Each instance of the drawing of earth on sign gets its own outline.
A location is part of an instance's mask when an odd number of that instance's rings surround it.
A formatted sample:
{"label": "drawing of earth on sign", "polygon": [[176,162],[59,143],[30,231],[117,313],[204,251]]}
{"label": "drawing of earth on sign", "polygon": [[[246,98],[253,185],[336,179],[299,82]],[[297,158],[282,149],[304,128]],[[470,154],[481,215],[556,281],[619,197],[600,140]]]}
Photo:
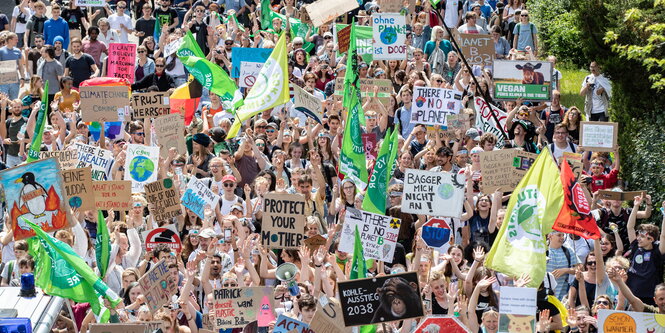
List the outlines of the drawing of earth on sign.
{"label": "drawing of earth on sign", "polygon": [[426,98],[422,96],[419,96],[416,100],[416,104],[419,108],[423,106],[426,101]]}
{"label": "drawing of earth on sign", "polygon": [[394,27],[386,27],[380,34],[381,42],[388,45],[393,44],[397,41],[397,33]]}
{"label": "drawing of earth on sign", "polygon": [[148,158],[144,156],[135,156],[132,160],[130,164],[130,174],[133,179],[139,182],[143,182],[149,179],[154,172],[155,168],[154,167],[154,163]]}
{"label": "drawing of earth on sign", "polygon": [[444,184],[439,185],[437,192],[439,196],[443,199],[447,200],[451,198],[452,197],[454,193],[454,189],[452,185],[447,183],[442,183]]}

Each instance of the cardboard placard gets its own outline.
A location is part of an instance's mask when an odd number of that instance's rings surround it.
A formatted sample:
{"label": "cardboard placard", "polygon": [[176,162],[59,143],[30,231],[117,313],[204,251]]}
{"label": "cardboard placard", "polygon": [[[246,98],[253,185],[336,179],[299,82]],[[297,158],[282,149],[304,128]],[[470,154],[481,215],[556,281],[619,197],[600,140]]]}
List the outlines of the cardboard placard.
{"label": "cardboard placard", "polygon": [[464,174],[441,172],[436,172],[412,169],[407,169],[404,179],[404,188],[402,198],[402,211],[409,213],[453,217],[459,218],[462,212],[462,208],[464,201],[464,189],[466,178]]}
{"label": "cardboard placard", "polygon": [[500,301],[500,307],[499,328],[498,332],[502,333],[517,332],[535,332],[537,305],[537,288],[524,288],[501,286]]}
{"label": "cardboard placard", "polygon": [[232,61],[231,76],[233,78],[240,78],[240,67],[242,62],[250,62],[265,63],[270,56],[272,49],[262,48],[249,48],[233,47],[232,52],[233,56],[231,60]]}
{"label": "cardboard placard", "polygon": [[521,60],[517,61],[507,60],[495,60],[493,65],[494,75],[494,95],[495,99],[502,99],[513,100],[521,98],[527,101],[550,101],[551,91],[552,63],[543,61],[531,61]]}
{"label": "cardboard placard", "polygon": [[239,79],[238,81],[239,87],[247,88],[251,88],[255,83],[260,71],[264,64],[264,62],[255,62],[241,61]]}
{"label": "cardboard placard", "polygon": [[156,118],[152,120],[155,137],[158,147],[160,147],[160,157],[167,158],[170,148],[176,148],[179,154],[186,154],[186,149],[184,119],[181,113],[173,113]]}
{"label": "cardboard placard", "polygon": [[287,333],[295,331],[297,333],[314,333],[314,331],[310,328],[308,324],[293,318],[283,315],[285,314],[280,314],[276,321],[274,326],[273,333]]}
{"label": "cardboard placard", "polygon": [[[569,152],[563,152],[563,158],[567,161],[575,175],[576,179],[580,179],[579,178],[583,171],[583,169],[582,154]],[[560,165],[560,161],[556,161],[559,163]]]}
{"label": "cardboard placard", "polygon": [[184,42],[184,37],[181,37],[167,44],[164,48],[163,57],[165,58],[176,52]]}
{"label": "cardboard placard", "polygon": [[[358,80],[360,85],[361,97],[367,98],[370,93],[372,97],[374,87],[378,87],[378,100],[385,106],[390,105],[390,96],[393,91],[393,87],[391,81],[386,79],[361,79]],[[344,90],[344,79],[338,76],[335,81],[333,100],[342,102]]]}
{"label": "cardboard placard", "polygon": [[83,7],[102,7],[106,4],[106,0],[75,0],[75,4],[78,6]]}
{"label": "cardboard placard", "polygon": [[351,25],[347,25],[347,26],[337,31],[337,41],[339,46],[338,51],[338,52],[343,53],[347,52],[349,48],[350,44],[350,39]]}
{"label": "cardboard placard", "polygon": [[130,83],[134,83],[136,54],[137,45],[132,43],[109,43],[107,65],[108,67],[106,76],[111,77],[127,79]]}
{"label": "cardboard placard", "polygon": [[378,157],[377,144],[378,144],[377,140],[376,133],[362,133],[361,136],[365,152],[365,155],[368,160],[374,160]]}
{"label": "cardboard placard", "polygon": [[339,244],[339,250],[350,254],[354,253],[355,231],[357,227],[363,247],[364,259],[374,259],[390,263],[392,262],[401,223],[400,219],[347,207],[341,236]]}
{"label": "cardboard placard", "polygon": [[19,240],[30,237],[35,236],[34,231],[22,220],[25,219],[41,227],[45,232],[49,232],[68,227],[72,220],[64,189],[64,183],[60,174],[59,164],[55,158],[51,158],[44,160],[39,160],[33,163],[25,164],[0,172],[0,182],[4,191],[6,205],[9,216],[9,221],[13,231],[14,240]]}
{"label": "cardboard placard", "polygon": [[[421,299],[417,273],[413,272],[372,278],[352,280],[338,283],[341,306],[343,313],[344,323],[346,327],[396,321],[423,316],[423,307]],[[391,311],[391,304],[395,297],[401,298],[403,305],[398,311]]]}
{"label": "cardboard placard", "polygon": [[152,266],[149,271],[144,274],[138,281],[142,289],[146,299],[147,305],[152,312],[156,311],[162,307],[166,303],[171,301],[171,296],[175,295],[176,291],[178,290],[177,283],[170,272],[165,260],[162,260]]}
{"label": "cardboard placard", "polygon": [[95,204],[97,210],[127,211],[131,209],[130,205],[131,195],[131,181],[94,181],[92,184],[94,192]]}
{"label": "cardboard placard", "polygon": [[148,326],[142,323],[126,324],[115,323],[113,324],[90,324],[90,333],[147,333]]}
{"label": "cardboard placard", "polygon": [[135,92],[132,95],[131,107],[132,105],[132,115],[134,119],[154,118],[165,115],[170,113],[169,95],[165,92],[147,92],[143,93]]}
{"label": "cardboard placard", "polygon": [[193,177],[189,181],[185,192],[181,198],[181,202],[185,207],[189,209],[202,219],[206,219],[204,214],[206,206],[211,209],[214,210],[219,201],[219,196],[207,187],[205,183]]}
{"label": "cardboard placard", "polygon": [[484,151],[479,154],[480,158],[480,164],[482,175],[480,186],[481,191],[486,194],[490,194],[499,189],[503,192],[511,192],[518,184],[536,158],[538,154],[530,153],[516,149],[500,149],[502,150]]}
{"label": "cardboard placard", "polygon": [[326,301],[321,301],[317,302],[317,309],[310,323],[310,329],[317,333],[350,333],[351,329],[345,327],[342,316],[343,311],[338,300],[334,298],[327,298],[325,295],[321,297]]}
{"label": "cardboard placard", "polygon": [[618,144],[617,142],[618,138],[618,123],[610,122],[600,122],[582,121],[580,124],[580,143],[579,147],[592,151],[608,151],[610,152],[615,150]]}
{"label": "cardboard placard", "polygon": [[96,209],[92,181],[92,170],[91,166],[86,168],[82,168],[67,170],[62,170],[61,173],[63,179],[65,192],[69,205],[73,209],[77,209],[81,211],[92,210]]}
{"label": "cardboard placard", "polygon": [[92,176],[93,180],[99,181],[111,179],[111,171],[114,161],[114,159],[112,151],[93,146],[88,145],[81,143],[75,143],[75,151],[78,152],[77,157],[78,161],[77,168],[81,168],[91,166],[92,168]]}
{"label": "cardboard placard", "polygon": [[662,323],[665,323],[665,314],[657,314],[645,312],[637,312],[600,309],[598,312],[597,322],[598,332],[601,333],[628,332],[636,332],[661,333],[665,332]]}
{"label": "cardboard placard", "polygon": [[119,121],[119,113],[125,113],[125,109],[129,104],[129,88],[125,86],[82,86],[79,91],[81,99],[80,105],[82,121],[86,122],[99,121]]}
{"label": "cardboard placard", "polygon": [[461,101],[462,99],[462,93],[456,90],[439,88],[425,87],[414,87],[412,106],[412,111],[411,122],[421,124],[447,126],[447,115],[458,114],[462,107]]}
{"label": "cardboard placard", "polygon": [[159,147],[154,147],[137,144],[127,144],[126,154],[124,179],[132,181],[132,193],[140,193],[144,192],[144,184],[158,180],[157,178],[159,163]]}
{"label": "cardboard placard", "polygon": [[241,288],[229,288],[215,289],[213,292],[213,308],[209,310],[213,315],[215,327],[225,329],[230,328],[243,327],[255,320],[268,313],[264,312],[272,313],[274,308],[272,303],[273,295],[273,289],[270,287],[243,287]]}
{"label": "cardboard placard", "polygon": [[313,95],[309,93],[302,88],[295,84],[289,84],[293,88],[294,98],[294,107],[299,111],[303,113],[308,117],[313,119],[319,123],[322,123],[323,113],[323,106],[322,101]]}
{"label": "cardboard placard", "polygon": [[632,201],[637,196],[641,196],[642,194],[646,194],[646,191],[634,191],[620,192],[609,190],[599,190],[598,197],[600,199],[606,200],[627,201]]}
{"label": "cardboard placard", "polygon": [[305,239],[303,242],[308,248],[313,251],[317,250],[320,246],[325,245],[327,241],[323,236],[317,234],[317,235]]}
{"label": "cardboard placard", "polygon": [[171,224],[167,225],[142,232],[142,236],[145,246],[146,251],[151,251],[160,244],[166,244],[169,248],[178,253],[180,253],[182,249],[182,243],[175,225]]}
{"label": "cardboard placard", "polygon": [[357,0],[319,0],[306,6],[306,10],[311,20],[314,27],[318,27],[324,24],[334,20],[339,16],[342,15],[359,7]]}
{"label": "cardboard placard", "polygon": [[16,60],[8,60],[4,61],[0,61],[0,81],[4,84],[18,83],[18,79],[17,64]]}
{"label": "cardboard placard", "polygon": [[150,212],[155,220],[159,222],[168,220],[181,214],[179,190],[175,187],[172,178],[165,178],[154,182],[145,184],[144,189],[148,203],[152,204]]}
{"label": "cardboard placard", "polygon": [[[377,4],[378,4],[381,11],[381,12],[388,13],[399,13],[403,9],[404,1],[400,0],[377,0]],[[410,2],[409,7],[415,7],[415,3],[411,3]],[[412,9],[409,13],[413,13]]]}
{"label": "cardboard placard", "polygon": [[458,38],[457,40],[462,52],[466,58],[470,65],[479,65],[485,67],[492,67],[495,53],[494,43],[490,35],[478,34],[458,34]]}
{"label": "cardboard placard", "polygon": [[65,170],[72,169],[76,168],[78,163],[78,154],[76,150],[71,149],[69,150],[47,151],[39,151],[39,159],[47,159],[53,157],[57,159],[60,165],[61,170]]}
{"label": "cardboard placard", "polygon": [[262,244],[268,248],[299,248],[304,240],[305,208],[305,203],[304,196],[297,194],[283,194],[271,192],[265,195],[263,204],[264,210],[261,234]]}
{"label": "cardboard placard", "polygon": [[406,19],[404,15],[382,11],[382,13],[373,13],[371,17],[373,23],[374,49],[374,60],[402,60],[406,59],[407,53],[407,47],[405,43],[406,39]]}

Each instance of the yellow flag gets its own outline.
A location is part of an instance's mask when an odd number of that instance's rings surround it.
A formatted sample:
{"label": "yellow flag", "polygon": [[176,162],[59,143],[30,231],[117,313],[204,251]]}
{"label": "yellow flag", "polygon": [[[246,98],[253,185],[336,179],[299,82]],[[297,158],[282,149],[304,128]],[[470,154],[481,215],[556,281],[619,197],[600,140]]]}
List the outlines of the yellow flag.
{"label": "yellow flag", "polygon": [[265,110],[287,103],[289,99],[289,92],[287,58],[287,52],[285,34],[282,34],[270,56],[260,71],[255,83],[244,100],[244,105],[240,107],[236,114],[236,118],[226,138],[233,138],[238,134],[241,124],[255,115]]}

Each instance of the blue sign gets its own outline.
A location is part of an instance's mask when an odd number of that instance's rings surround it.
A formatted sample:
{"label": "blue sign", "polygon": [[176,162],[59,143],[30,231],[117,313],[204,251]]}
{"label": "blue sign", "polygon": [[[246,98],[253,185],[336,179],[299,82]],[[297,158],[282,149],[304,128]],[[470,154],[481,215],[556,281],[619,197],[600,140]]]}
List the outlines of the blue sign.
{"label": "blue sign", "polygon": [[250,62],[265,63],[274,49],[268,48],[247,48],[233,47],[232,50],[232,54],[231,58],[232,62],[231,77],[234,78],[239,78],[240,74],[241,61]]}

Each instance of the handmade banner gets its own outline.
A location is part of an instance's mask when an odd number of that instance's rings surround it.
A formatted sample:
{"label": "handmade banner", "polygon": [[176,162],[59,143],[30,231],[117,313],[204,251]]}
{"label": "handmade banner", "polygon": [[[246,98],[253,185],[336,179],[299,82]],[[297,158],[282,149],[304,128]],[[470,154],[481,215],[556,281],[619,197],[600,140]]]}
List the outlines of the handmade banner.
{"label": "handmade banner", "polygon": [[414,87],[412,106],[412,111],[411,122],[415,123],[431,125],[438,125],[447,126],[447,116],[453,114],[458,114],[462,107],[461,101],[462,99],[462,93],[456,90],[439,88],[423,87]]}
{"label": "handmade banner", "polygon": [[165,92],[144,92],[146,93],[133,92],[131,101],[132,111],[132,117],[136,119],[155,118],[160,116],[169,114],[170,112],[169,95]]}
{"label": "handmade banner", "polygon": [[253,62],[241,61],[239,78],[238,83],[239,87],[247,88],[251,88],[254,84],[265,62]]}
{"label": "handmade banner", "polygon": [[443,172],[436,172],[412,169],[407,169],[404,179],[404,186],[402,200],[402,212],[428,215],[454,217],[460,218],[464,201],[464,189],[466,178],[464,174]]}
{"label": "handmade banner", "polygon": [[171,148],[175,147],[179,154],[186,154],[186,149],[184,121],[182,114],[178,113],[173,113],[153,119],[154,137],[160,150],[160,155],[162,158],[166,158],[170,149]]}
{"label": "handmade banner", "polygon": [[339,16],[358,8],[359,4],[356,0],[319,0],[306,6],[306,10],[311,20],[314,27],[318,27],[335,19]]}
{"label": "handmade banner", "polygon": [[171,301],[171,296],[175,295],[176,291],[178,290],[177,283],[170,272],[165,260],[162,260],[152,266],[149,271],[144,274],[138,281],[146,300],[147,305],[151,312],[157,311],[159,309],[166,303]]}
{"label": "handmade banner", "polygon": [[5,61],[0,61],[0,80],[3,84],[18,83],[17,64],[16,60],[7,60]]}
{"label": "handmade banner", "polygon": [[[360,87],[361,97],[366,98],[369,96],[373,96],[374,87],[378,87],[377,97],[384,106],[389,106],[391,95],[394,89],[390,80],[384,79],[367,79],[361,78],[358,80]],[[338,77],[335,81],[333,100],[338,101],[342,101],[345,87],[343,77]]]}
{"label": "handmade banner", "polygon": [[75,0],[75,4],[76,6],[85,7],[101,7],[105,6],[106,2],[105,0]]}
{"label": "handmade banner", "polygon": [[202,219],[205,219],[205,207],[214,210],[219,201],[219,196],[212,191],[205,183],[194,177],[190,179],[185,192],[181,198],[181,202],[185,207],[189,209]]}
{"label": "handmade banner", "polygon": [[61,173],[64,184],[64,189],[69,205],[72,209],[78,209],[79,211],[94,210],[96,209],[92,181],[92,170],[91,166],[86,168],[82,168],[67,170],[62,170]]}
{"label": "handmade banner", "polygon": [[272,49],[260,48],[247,48],[233,47],[232,52],[233,56],[231,60],[232,61],[231,76],[233,78],[240,78],[240,68],[242,62],[248,62],[265,63],[270,56]]}
{"label": "handmade banner", "polygon": [[322,123],[323,115],[323,105],[321,100],[306,91],[302,88],[295,84],[291,83],[290,86],[293,90],[294,96],[293,98],[294,102],[294,107],[299,111],[303,113],[308,117],[313,119],[319,123]]}
{"label": "handmade banner", "polygon": [[501,286],[500,301],[499,333],[526,332],[536,332],[535,322],[537,307],[537,289],[533,288],[524,288]]}
{"label": "handmade banner", "polygon": [[127,211],[131,209],[130,205],[131,195],[131,181],[93,181],[92,185],[94,193],[95,205],[97,210]]}
{"label": "handmade banner", "polygon": [[157,222],[169,220],[180,215],[181,214],[179,190],[175,187],[171,178],[164,178],[151,183],[145,184],[144,189],[148,203],[152,204],[150,211],[153,217]]}
{"label": "handmade banner", "polygon": [[520,98],[531,101],[549,101],[551,93],[552,64],[549,62],[519,60],[521,61],[503,60],[494,60],[494,97],[497,99],[503,99],[514,100]]}
{"label": "handmade banner", "polygon": [[615,150],[617,146],[618,130],[618,123],[610,122],[598,122],[584,121],[580,123],[580,142],[579,147],[589,151],[605,151],[610,152]]}
{"label": "handmade banner", "polygon": [[457,40],[462,52],[470,65],[478,65],[484,67],[492,67],[495,53],[494,43],[490,35],[480,34],[458,34],[458,39]]}
{"label": "handmade banner", "polygon": [[134,80],[136,61],[136,53],[137,45],[132,43],[110,43],[108,49],[107,68],[107,76],[112,77],[126,79],[133,84]]}
{"label": "handmade banner", "polygon": [[657,333],[665,333],[665,314],[659,314],[644,312],[618,311],[619,310],[600,309],[598,312],[597,323],[598,333],[636,332]]}
{"label": "handmade banner", "polygon": [[401,223],[400,219],[364,211],[349,207],[347,207],[345,217],[342,233],[339,244],[339,250],[346,253],[350,254],[354,253],[354,238],[356,227],[358,229],[363,247],[363,252],[365,259],[374,259],[389,263],[393,263],[393,257]]}
{"label": "handmade banner", "polygon": [[343,319],[343,311],[339,301],[334,298],[329,298],[323,294],[317,303],[317,309],[310,323],[310,329],[317,333],[351,333],[352,329],[345,327]]}
{"label": "handmade banner", "polygon": [[76,168],[78,163],[78,154],[76,150],[72,149],[67,150],[45,151],[39,151],[39,159],[46,159],[54,157],[58,160],[61,170],[65,170],[72,169]]}
{"label": "handmade banner", "polygon": [[177,230],[174,224],[167,225],[142,232],[142,236],[145,246],[145,250],[149,252],[151,251],[160,244],[165,244],[172,250],[178,253],[180,253],[182,249],[182,243]]}
{"label": "handmade banner", "polygon": [[78,153],[77,157],[78,161],[77,168],[81,168],[91,166],[92,168],[92,179],[98,181],[111,179],[111,169],[113,165],[114,159],[112,151],[103,149],[98,147],[92,146],[76,142],[75,146]]}
{"label": "handmade banner", "polygon": [[288,333],[294,331],[297,333],[314,333],[314,331],[310,328],[308,324],[293,318],[283,315],[285,314],[280,314],[276,321],[274,326],[273,333]]}
{"label": "handmade banner", "polygon": [[264,210],[261,234],[262,244],[268,248],[298,248],[302,245],[306,215],[305,217],[305,201],[303,196],[299,194],[283,194],[271,192],[265,195],[263,204]]}
{"label": "handmade banner", "polygon": [[412,271],[407,273],[363,279],[351,280],[338,283],[341,307],[344,311],[343,316],[345,327],[396,321],[423,316],[423,307],[421,299],[417,273]]}
{"label": "handmade banner", "polygon": [[67,227],[72,220],[66,198],[58,161],[54,158],[40,160],[29,164],[25,164],[0,172],[0,183],[3,187],[6,206],[9,217],[9,222],[13,231],[14,240],[19,240],[30,237],[35,236],[35,232],[25,223],[24,219],[41,227],[45,232],[49,232]]}
{"label": "handmade banner", "polygon": [[219,329],[237,328],[244,327],[261,316],[261,312],[268,311],[272,313],[274,308],[272,301],[273,299],[273,287],[262,287],[223,288],[213,290],[213,307],[209,310],[213,315],[215,327]]}
{"label": "handmade banner", "polygon": [[128,144],[126,151],[124,179],[132,181],[132,192],[137,193],[144,192],[144,184],[157,180],[158,167],[159,163],[159,147],[154,147],[136,144]]}
{"label": "handmade banner", "polygon": [[81,86],[79,91],[81,100],[80,104],[82,121],[84,122],[101,121],[105,122],[112,121],[119,121],[119,113],[125,114],[125,109],[129,104],[129,88],[126,86]]}
{"label": "handmade banner", "polygon": [[491,194],[497,189],[501,189],[502,192],[510,192],[514,189],[525,174],[538,155],[534,153],[530,153],[517,149],[500,149],[502,150],[486,151],[480,152],[480,164],[482,175],[480,186],[481,191],[486,194]]}
{"label": "handmade banner", "polygon": [[371,15],[374,41],[374,60],[402,60],[406,59],[407,51],[407,47],[405,43],[406,39],[406,19],[404,15],[393,13],[381,12],[383,13],[375,13]]}
{"label": "handmade banner", "polygon": [[493,133],[497,138],[497,142],[495,146],[500,149],[503,148],[505,141],[509,138],[503,134],[508,132],[506,121],[507,117],[507,114],[493,105],[488,105],[482,97],[474,97],[474,104],[478,113],[478,117],[476,117],[476,127],[482,130],[483,133]]}

